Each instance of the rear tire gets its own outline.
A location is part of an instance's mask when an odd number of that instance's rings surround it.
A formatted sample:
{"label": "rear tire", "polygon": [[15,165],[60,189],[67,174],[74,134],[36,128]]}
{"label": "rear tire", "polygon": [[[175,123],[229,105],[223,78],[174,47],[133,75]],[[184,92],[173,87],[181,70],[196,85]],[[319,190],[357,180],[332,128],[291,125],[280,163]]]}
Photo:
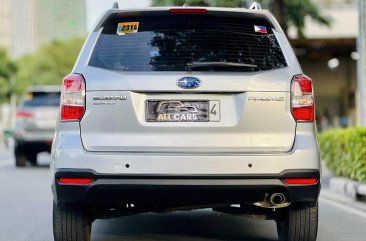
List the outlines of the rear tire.
{"label": "rear tire", "polygon": [[25,167],[26,165],[27,159],[25,153],[23,151],[19,150],[16,147],[15,152],[15,163],[16,167]]}
{"label": "rear tire", "polygon": [[53,225],[54,241],[91,241],[91,227],[92,225],[86,208],[80,205],[73,205],[69,204],[63,207],[59,207],[54,204],[53,209]]}
{"label": "rear tire", "polygon": [[30,165],[36,166],[37,164],[37,155],[38,153],[34,151],[29,151],[25,154],[27,158],[27,160],[32,164]]}
{"label": "rear tire", "polygon": [[312,207],[305,203],[303,203],[292,207],[291,206],[276,220],[278,233],[279,241],[316,241],[317,237],[318,225],[318,205]]}

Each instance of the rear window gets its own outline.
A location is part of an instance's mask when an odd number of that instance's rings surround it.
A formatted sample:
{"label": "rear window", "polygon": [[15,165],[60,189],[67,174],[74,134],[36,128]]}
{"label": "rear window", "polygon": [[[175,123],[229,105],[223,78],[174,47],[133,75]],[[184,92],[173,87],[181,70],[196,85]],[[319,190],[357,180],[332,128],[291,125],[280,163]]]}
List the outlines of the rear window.
{"label": "rear window", "polygon": [[26,94],[23,100],[22,107],[42,107],[40,106],[49,107],[55,107],[60,105],[60,92],[44,92],[38,91],[40,92],[30,92]]}
{"label": "rear window", "polygon": [[[110,17],[104,26],[91,58],[89,65],[97,67],[120,71],[247,71],[261,71],[282,68],[287,66],[284,56],[268,21],[262,18],[222,17],[207,15],[164,15],[166,16],[142,17]],[[117,34],[118,25],[130,25],[134,32]]]}

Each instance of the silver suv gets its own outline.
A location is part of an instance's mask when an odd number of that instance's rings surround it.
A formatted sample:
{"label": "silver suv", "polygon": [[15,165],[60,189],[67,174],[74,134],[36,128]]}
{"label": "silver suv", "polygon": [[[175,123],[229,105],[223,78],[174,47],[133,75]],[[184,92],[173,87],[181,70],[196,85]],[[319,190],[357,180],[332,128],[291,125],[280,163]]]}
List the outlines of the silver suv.
{"label": "silver suv", "polygon": [[253,9],[200,8],[153,8],[127,11],[112,8],[101,18],[86,41],[72,72],[63,79],[60,116],[52,149],[52,188],[54,199],[53,223],[55,241],[89,241],[92,223],[95,219],[116,217],[144,212],[162,212],[203,208],[212,208],[216,211],[240,214],[253,214],[272,219],[277,223],[279,239],[283,241],[315,241],[317,236],[320,165],[314,118],[313,84],[310,78],[304,75],[285,35],[269,11]]}
{"label": "silver suv", "polygon": [[15,162],[16,166],[21,167],[25,166],[28,160],[31,164],[36,164],[37,160],[37,154],[41,152],[51,152],[51,146],[55,130],[57,118],[59,112],[60,98],[60,86],[34,86],[29,88],[18,106],[13,134],[14,140],[14,148]]}

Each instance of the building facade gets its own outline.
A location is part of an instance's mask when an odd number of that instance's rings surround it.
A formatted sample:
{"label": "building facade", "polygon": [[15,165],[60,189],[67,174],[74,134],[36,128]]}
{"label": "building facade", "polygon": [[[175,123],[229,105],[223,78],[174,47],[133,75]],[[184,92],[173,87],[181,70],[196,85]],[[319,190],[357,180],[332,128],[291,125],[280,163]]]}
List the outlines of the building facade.
{"label": "building facade", "polygon": [[85,36],[86,32],[86,0],[0,0],[0,46],[7,49],[11,57],[17,58],[25,54],[33,52],[41,45],[55,39],[67,39],[76,36]]}
{"label": "building facade", "polygon": [[10,3],[12,2],[5,0],[0,0],[0,46],[1,46],[7,49],[10,49],[11,43],[11,33],[10,27],[11,27],[11,12]]}

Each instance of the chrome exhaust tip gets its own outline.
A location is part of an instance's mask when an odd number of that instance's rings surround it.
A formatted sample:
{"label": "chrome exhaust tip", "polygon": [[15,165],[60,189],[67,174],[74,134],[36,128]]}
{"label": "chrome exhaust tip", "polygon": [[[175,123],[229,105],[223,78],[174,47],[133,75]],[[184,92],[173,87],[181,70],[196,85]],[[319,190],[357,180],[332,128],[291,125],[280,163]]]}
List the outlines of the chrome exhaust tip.
{"label": "chrome exhaust tip", "polygon": [[285,194],[281,193],[267,193],[265,196],[263,201],[254,203],[255,206],[266,208],[284,208],[290,205],[290,203],[287,198]]}
{"label": "chrome exhaust tip", "polygon": [[270,199],[269,200],[270,204],[272,204],[274,206],[280,205],[284,203],[285,203],[286,199],[287,198],[283,195],[285,194],[279,193],[272,193],[274,194],[270,195]]}

